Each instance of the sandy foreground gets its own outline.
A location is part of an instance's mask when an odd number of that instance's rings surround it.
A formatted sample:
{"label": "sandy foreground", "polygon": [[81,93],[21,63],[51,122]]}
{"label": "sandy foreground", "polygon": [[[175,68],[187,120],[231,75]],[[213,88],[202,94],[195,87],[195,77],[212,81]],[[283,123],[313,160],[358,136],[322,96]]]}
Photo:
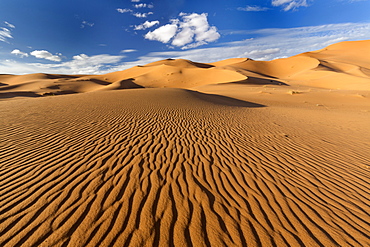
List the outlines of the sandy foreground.
{"label": "sandy foreground", "polygon": [[323,50],[301,54],[294,57],[266,62],[237,58],[209,64],[201,64],[186,60],[166,60],[104,75],[0,75],[0,246],[280,246],[370,246],[370,58],[370,41],[338,43]]}

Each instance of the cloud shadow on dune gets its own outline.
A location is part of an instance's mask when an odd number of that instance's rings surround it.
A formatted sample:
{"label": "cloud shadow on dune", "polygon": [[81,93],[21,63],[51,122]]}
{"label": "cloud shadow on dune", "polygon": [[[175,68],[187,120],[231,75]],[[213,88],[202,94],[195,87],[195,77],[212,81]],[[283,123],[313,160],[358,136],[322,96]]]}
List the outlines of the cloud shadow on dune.
{"label": "cloud shadow on dune", "polygon": [[241,107],[253,108],[262,107],[267,107],[264,105],[255,103],[242,100],[226,96],[214,94],[209,94],[196,91],[188,90],[184,90],[187,92],[193,96],[194,96],[202,100],[210,102],[215,104],[228,106]]}

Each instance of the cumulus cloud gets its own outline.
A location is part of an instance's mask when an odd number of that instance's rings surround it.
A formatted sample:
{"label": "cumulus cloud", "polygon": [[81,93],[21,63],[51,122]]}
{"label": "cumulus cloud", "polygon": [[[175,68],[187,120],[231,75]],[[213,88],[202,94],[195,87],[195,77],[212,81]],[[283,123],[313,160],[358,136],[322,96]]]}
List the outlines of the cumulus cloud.
{"label": "cumulus cloud", "polygon": [[294,10],[300,7],[308,7],[307,0],[272,0],[272,5],[275,6],[282,6],[284,10],[285,11]]}
{"label": "cumulus cloud", "polygon": [[62,60],[60,56],[61,55],[54,55],[49,52],[45,50],[35,50],[30,53],[31,55],[37,57],[35,58],[40,58],[56,62],[60,62]]}
{"label": "cumulus cloud", "polygon": [[256,12],[266,11],[270,9],[266,7],[255,6],[251,6],[247,5],[247,6],[243,8],[244,7],[240,7],[236,9],[240,11]]}
{"label": "cumulus cloud", "polygon": [[11,53],[12,54],[20,56],[21,58],[30,56],[28,54],[28,53],[23,52],[18,49],[14,49]]}
{"label": "cumulus cloud", "polygon": [[150,21],[145,21],[144,23],[139,25],[135,25],[134,30],[144,30],[149,28],[155,25],[158,25],[159,23],[159,21],[154,21],[148,22]]}
{"label": "cumulus cloud", "polygon": [[177,24],[168,24],[158,28],[153,31],[149,32],[144,36],[146,39],[159,41],[163,43],[168,43],[175,35],[178,28]]}
{"label": "cumulus cloud", "polygon": [[148,17],[148,16],[153,14],[153,12],[149,12],[147,13],[133,13],[132,15],[138,18],[144,18]]}
{"label": "cumulus cloud", "polygon": [[117,8],[116,10],[120,13],[129,13],[133,12],[133,10],[126,8],[125,9]]}
{"label": "cumulus cloud", "polygon": [[199,14],[195,13],[189,14],[184,13],[180,13],[181,20],[177,19],[170,20],[172,23],[160,27],[153,31],[149,32],[144,36],[146,39],[159,41],[163,43],[168,43],[172,39],[171,45],[181,47],[184,49],[192,48],[218,40],[221,35],[217,32],[217,28],[214,26],[210,26],[208,22],[206,13]]}

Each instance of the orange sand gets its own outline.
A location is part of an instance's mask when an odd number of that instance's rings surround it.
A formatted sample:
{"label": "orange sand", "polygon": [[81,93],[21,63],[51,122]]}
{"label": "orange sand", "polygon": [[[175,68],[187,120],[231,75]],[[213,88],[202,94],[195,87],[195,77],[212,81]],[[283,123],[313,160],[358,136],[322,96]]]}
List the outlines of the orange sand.
{"label": "orange sand", "polygon": [[338,43],[319,51],[305,53],[289,58],[265,62],[242,59],[231,59],[210,64],[197,63],[186,60],[166,60],[104,75],[52,75],[48,74],[14,75],[0,75],[0,246],[280,246],[369,246],[370,224],[370,73],[370,41]]}

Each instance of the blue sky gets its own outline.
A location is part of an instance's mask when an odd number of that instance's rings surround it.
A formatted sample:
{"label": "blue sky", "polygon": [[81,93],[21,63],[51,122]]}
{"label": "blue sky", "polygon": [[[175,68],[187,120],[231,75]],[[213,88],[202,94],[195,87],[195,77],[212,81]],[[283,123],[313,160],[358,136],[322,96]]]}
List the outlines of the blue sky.
{"label": "blue sky", "polygon": [[63,0],[1,0],[0,5],[0,73],[6,74],[45,73],[84,74],[98,74],[121,70],[167,58],[184,58],[199,62],[211,62],[236,57],[247,57],[257,60],[268,60],[290,56],[307,51],[320,49],[328,45],[341,41],[370,39],[370,0],[226,0]]}

